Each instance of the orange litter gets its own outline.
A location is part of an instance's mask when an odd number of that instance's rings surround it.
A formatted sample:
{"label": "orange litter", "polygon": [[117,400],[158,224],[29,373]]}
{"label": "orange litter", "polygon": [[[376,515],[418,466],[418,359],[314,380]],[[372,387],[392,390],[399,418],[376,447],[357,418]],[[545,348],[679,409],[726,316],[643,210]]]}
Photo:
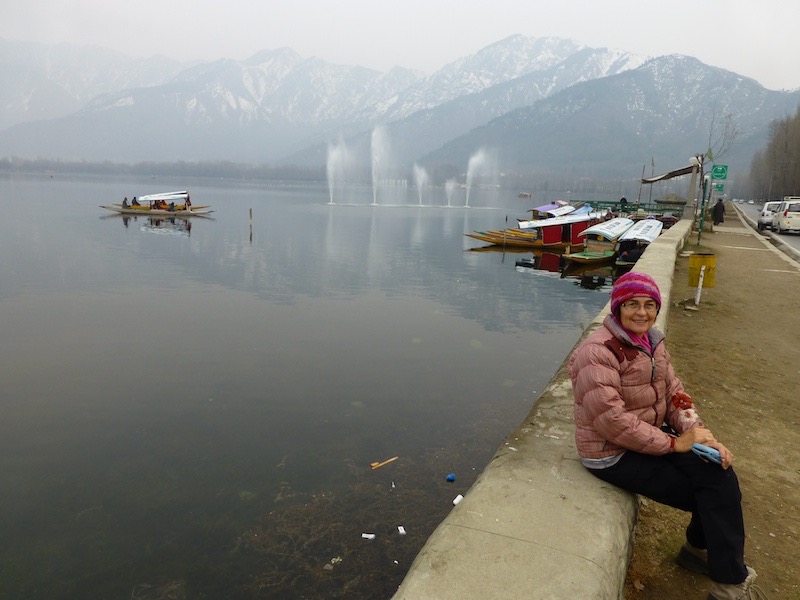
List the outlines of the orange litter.
{"label": "orange litter", "polygon": [[372,462],[371,465],[371,469],[374,470],[378,468],[382,467],[398,459],[399,457],[400,456],[395,456],[393,457],[388,459],[382,462]]}

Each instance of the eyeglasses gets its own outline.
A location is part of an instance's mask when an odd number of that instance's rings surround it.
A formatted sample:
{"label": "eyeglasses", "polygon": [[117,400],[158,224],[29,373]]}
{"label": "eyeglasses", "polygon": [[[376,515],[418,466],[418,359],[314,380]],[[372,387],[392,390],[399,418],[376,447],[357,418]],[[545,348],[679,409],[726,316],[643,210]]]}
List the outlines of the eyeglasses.
{"label": "eyeglasses", "polygon": [[643,304],[639,302],[633,301],[626,301],[621,304],[621,307],[625,309],[633,312],[637,312],[642,309],[649,313],[656,313],[658,309],[658,304],[654,301],[648,301]]}

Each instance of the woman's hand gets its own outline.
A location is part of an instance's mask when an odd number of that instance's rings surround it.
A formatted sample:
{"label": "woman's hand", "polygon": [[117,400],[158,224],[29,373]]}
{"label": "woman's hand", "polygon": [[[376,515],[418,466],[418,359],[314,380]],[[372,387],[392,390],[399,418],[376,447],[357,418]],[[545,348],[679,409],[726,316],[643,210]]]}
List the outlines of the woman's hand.
{"label": "woman's hand", "polygon": [[723,469],[729,468],[732,462],[733,458],[733,454],[724,445],[716,441],[707,444],[707,445],[718,450],[720,453],[721,461],[722,459],[721,465]]}
{"label": "woman's hand", "polygon": [[676,439],[674,451],[680,453],[687,453],[691,451],[692,445],[696,443],[708,445],[714,447],[716,440],[712,432],[708,428],[698,426],[689,429],[683,433]]}
{"label": "woman's hand", "polygon": [[733,459],[733,455],[722,443],[718,442],[711,431],[704,427],[693,427],[681,434],[676,440],[674,451],[680,453],[687,453],[691,451],[692,445],[696,443],[703,444],[716,449],[720,452],[721,464],[723,470],[729,468]]}

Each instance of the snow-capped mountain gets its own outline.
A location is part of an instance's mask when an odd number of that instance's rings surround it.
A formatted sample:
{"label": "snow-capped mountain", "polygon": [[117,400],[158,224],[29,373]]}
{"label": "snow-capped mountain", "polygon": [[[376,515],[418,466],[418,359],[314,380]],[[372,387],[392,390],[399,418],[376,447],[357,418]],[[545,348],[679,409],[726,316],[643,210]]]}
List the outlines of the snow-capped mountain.
{"label": "snow-capped mountain", "polygon": [[637,166],[652,162],[663,165],[680,164],[697,152],[703,152],[715,141],[708,136],[719,134],[727,117],[736,130],[736,140],[725,160],[746,169],[754,151],[766,142],[770,121],[779,116],[793,113],[800,102],[800,92],[780,92],[767,90],[753,80],[722,69],[708,66],[691,57],[672,55],[652,59],[638,68],[607,77],[589,80],[566,88],[531,105],[509,112],[466,134],[452,140],[423,159],[435,163],[448,162],[465,163],[477,147],[493,148],[501,155],[499,160],[510,168],[542,170],[565,164],[574,172],[598,175],[618,172],[628,164],[628,172],[635,172]]}
{"label": "snow-capped mountain", "polygon": [[61,117],[73,113],[98,95],[127,88],[157,86],[168,81],[188,65],[158,55],[147,59],[133,59],[113,51],[97,47],[79,47],[66,44],[49,45],[30,42],[13,42],[0,39],[0,107],[0,130],[22,122]]}
{"label": "snow-capped mountain", "polygon": [[[3,114],[8,128],[0,132],[0,156],[37,157],[115,162],[225,160],[255,164],[268,162],[319,167],[325,163],[328,144],[338,139],[368,149],[370,132],[380,124],[392,141],[393,159],[403,166],[424,160],[463,164],[464,154],[489,144],[514,157],[513,164],[566,167],[571,159],[590,162],[595,151],[598,165],[615,156],[607,150],[627,140],[618,160],[646,160],[654,151],[688,154],[706,150],[710,114],[733,114],[746,129],[764,129],[740,140],[742,161],[762,142],[768,121],[792,111],[800,92],[772,92],[749,80],[685,57],[662,57],[652,60],[616,50],[590,48],[569,40],[514,35],[447,65],[429,77],[399,67],[385,74],[365,67],[336,65],[316,58],[303,58],[291,49],[264,50],[243,61],[227,59],[187,66],[160,58],[138,61],[95,49],[63,50],[55,61],[53,48],[14,42],[0,42],[0,100],[14,109]],[[45,108],[30,100],[43,97],[51,100]],[[564,153],[543,151],[546,147],[572,149]],[[611,137],[605,148],[603,133]],[[26,77],[14,77],[23,69]]]}

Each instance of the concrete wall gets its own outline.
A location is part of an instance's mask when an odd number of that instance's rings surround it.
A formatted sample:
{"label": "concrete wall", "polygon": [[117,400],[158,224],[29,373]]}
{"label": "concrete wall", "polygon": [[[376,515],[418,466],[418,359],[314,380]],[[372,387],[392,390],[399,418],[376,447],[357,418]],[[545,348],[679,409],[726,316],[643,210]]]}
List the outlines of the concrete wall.
{"label": "concrete wall", "polygon": [[[565,360],[526,418],[502,445],[465,497],[436,529],[415,560],[393,599],[398,600],[421,600],[517,598],[542,599],[610,599],[623,597],[623,585],[630,556],[637,508],[635,497],[593,477],[581,465],[575,448],[571,384]],[[691,221],[684,219],[660,235],[637,262],[634,270],[647,272],[658,281],[664,302],[656,325],[664,331],[669,309],[675,259],[691,229]],[[609,310],[608,304],[583,335],[598,327]]]}

